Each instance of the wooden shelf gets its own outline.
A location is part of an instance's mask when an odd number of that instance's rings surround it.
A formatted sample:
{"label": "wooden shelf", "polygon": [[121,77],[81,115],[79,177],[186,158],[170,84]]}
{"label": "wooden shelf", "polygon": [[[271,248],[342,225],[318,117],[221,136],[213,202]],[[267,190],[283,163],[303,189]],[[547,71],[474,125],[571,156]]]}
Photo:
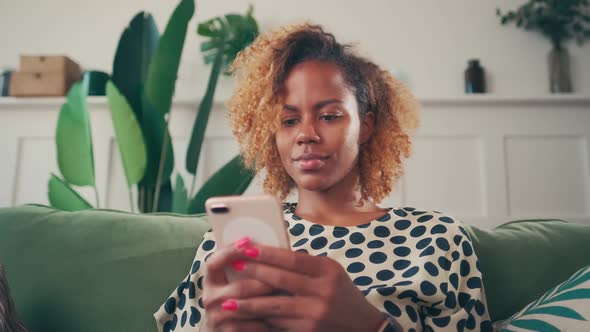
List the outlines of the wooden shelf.
{"label": "wooden shelf", "polygon": [[[540,104],[571,105],[590,104],[590,96],[574,94],[562,94],[535,96],[505,96],[490,94],[472,95],[446,96],[438,96],[418,97],[419,102],[423,105],[427,106],[436,105],[455,105],[459,106],[464,105],[531,105]],[[65,101],[65,97],[29,97],[25,98],[9,97],[0,97],[0,110],[13,110],[25,108],[31,110],[56,106],[54,107],[59,108]],[[106,97],[100,96],[91,96],[87,98],[89,106],[107,106],[107,101]],[[181,99],[183,100],[174,100],[173,105],[185,108],[193,106],[196,108],[198,104],[198,100]],[[217,107],[223,108],[225,100],[219,100],[215,102]]]}

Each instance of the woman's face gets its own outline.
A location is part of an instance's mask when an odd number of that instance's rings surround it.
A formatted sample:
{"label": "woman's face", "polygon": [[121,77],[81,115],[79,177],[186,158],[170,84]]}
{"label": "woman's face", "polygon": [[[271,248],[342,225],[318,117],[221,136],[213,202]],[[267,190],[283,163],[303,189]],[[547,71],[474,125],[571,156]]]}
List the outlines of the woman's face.
{"label": "woman's face", "polygon": [[285,82],[284,101],[280,116],[281,123],[276,134],[276,143],[284,167],[299,189],[314,191],[325,191],[336,185],[352,172],[356,163],[360,145],[368,140],[373,127],[373,117],[371,113],[360,120],[357,103],[353,93],[347,86],[339,67],[334,64],[315,61],[308,61],[293,67]]}

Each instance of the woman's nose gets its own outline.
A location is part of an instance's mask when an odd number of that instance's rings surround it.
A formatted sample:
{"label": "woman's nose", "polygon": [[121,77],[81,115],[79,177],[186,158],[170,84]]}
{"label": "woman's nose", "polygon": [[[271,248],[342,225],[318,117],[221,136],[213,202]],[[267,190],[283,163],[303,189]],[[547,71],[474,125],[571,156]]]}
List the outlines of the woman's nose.
{"label": "woman's nose", "polygon": [[303,121],[299,127],[299,131],[296,138],[298,144],[302,144],[319,143],[320,138],[316,130],[315,125],[312,121]]}

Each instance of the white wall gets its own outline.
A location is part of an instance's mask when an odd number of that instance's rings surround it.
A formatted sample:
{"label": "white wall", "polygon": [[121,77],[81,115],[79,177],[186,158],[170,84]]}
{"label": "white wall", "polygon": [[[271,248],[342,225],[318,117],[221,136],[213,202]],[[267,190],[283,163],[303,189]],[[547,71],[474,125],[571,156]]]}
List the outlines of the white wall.
{"label": "white wall", "polygon": [[[255,6],[255,15],[264,30],[287,23],[307,19],[323,24],[343,41],[360,43],[362,51],[390,70],[403,69],[417,95],[424,97],[461,95],[463,88],[463,73],[468,58],[479,57],[487,71],[489,91],[503,96],[540,96],[548,93],[548,79],[546,59],[550,44],[538,34],[500,25],[494,9],[499,6],[503,9],[516,8],[524,0],[452,0],[448,1],[432,0],[409,1],[379,0],[348,1],[338,0],[249,0]],[[110,71],[120,33],[136,12],[146,10],[154,14],[161,31],[178,1],[170,0],[50,0],[0,0],[0,66],[18,67],[18,53],[68,54],[86,68]],[[195,22],[228,12],[245,12],[248,2],[232,0],[197,0],[196,20],[192,21],[182,62],[177,93],[178,99],[196,99],[203,94],[209,71],[202,63]],[[572,44],[570,48],[574,89],[577,94],[590,95],[590,46],[578,47]],[[225,99],[231,91],[231,83],[226,78],[219,87],[217,99]]]}

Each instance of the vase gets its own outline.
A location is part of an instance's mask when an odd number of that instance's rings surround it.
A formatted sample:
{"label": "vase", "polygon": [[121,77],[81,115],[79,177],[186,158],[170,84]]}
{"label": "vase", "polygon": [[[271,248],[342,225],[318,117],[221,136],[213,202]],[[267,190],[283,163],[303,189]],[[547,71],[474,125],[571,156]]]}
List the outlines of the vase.
{"label": "vase", "polygon": [[570,63],[569,54],[566,48],[562,47],[554,47],[549,53],[548,57],[550,82],[550,93],[568,93],[572,92],[571,76],[570,71]]}

